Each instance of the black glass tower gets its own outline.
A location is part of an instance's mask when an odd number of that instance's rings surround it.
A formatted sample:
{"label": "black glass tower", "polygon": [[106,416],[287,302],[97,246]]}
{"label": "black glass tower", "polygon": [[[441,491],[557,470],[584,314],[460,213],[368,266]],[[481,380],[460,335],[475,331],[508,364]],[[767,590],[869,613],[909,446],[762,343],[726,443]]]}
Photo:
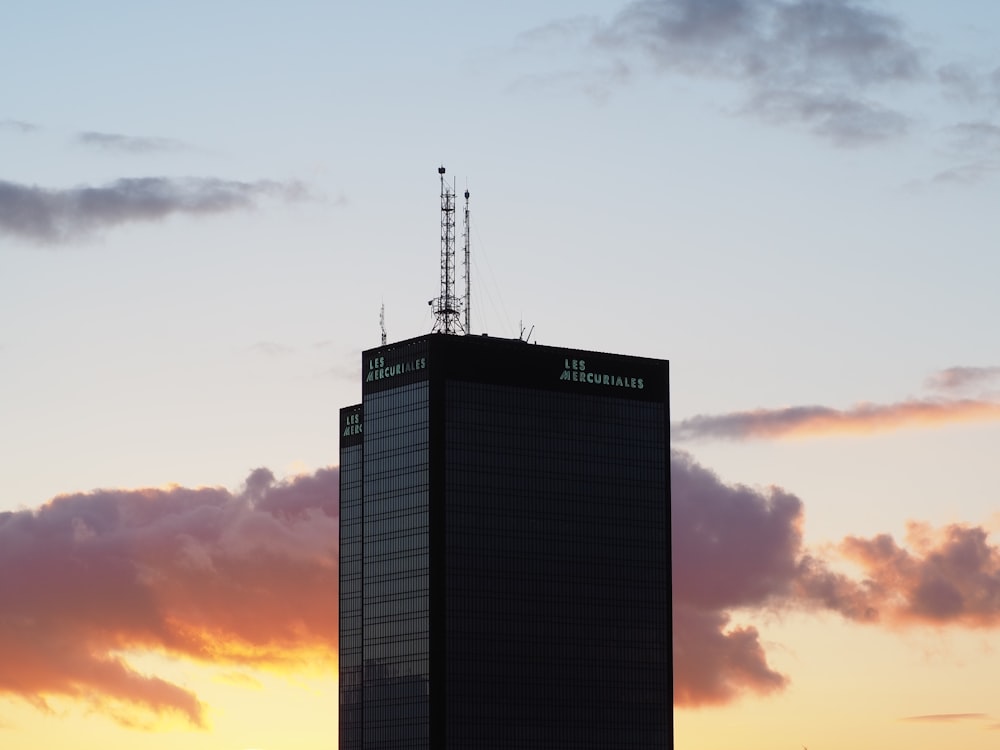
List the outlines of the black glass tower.
{"label": "black glass tower", "polygon": [[341,409],[340,540],[340,750],[639,750],[672,747],[668,362],[659,360],[549,347],[490,337],[433,334],[364,352],[362,404]]}

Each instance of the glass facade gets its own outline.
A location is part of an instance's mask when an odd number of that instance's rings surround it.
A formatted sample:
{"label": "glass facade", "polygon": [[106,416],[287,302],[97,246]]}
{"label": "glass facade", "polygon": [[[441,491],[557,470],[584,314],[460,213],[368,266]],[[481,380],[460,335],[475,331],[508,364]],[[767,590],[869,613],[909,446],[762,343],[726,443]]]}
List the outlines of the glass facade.
{"label": "glass facade", "polygon": [[362,586],[363,579],[362,490],[362,438],[363,430],[361,405],[341,409],[340,482],[339,598],[339,669],[340,675],[339,750],[362,750],[361,720],[362,716]]}
{"label": "glass facade", "polygon": [[666,518],[664,405],[597,395],[565,394],[480,383],[448,382],[446,389],[445,452],[446,478],[446,663],[448,747],[481,750],[507,748],[624,749],[669,747],[669,726],[665,714],[671,702],[668,560],[669,539]]}
{"label": "glass facade", "polygon": [[400,748],[510,749],[666,748],[672,741],[667,363],[663,361],[532,346],[522,342],[436,334],[364,353],[363,429],[341,442],[341,750]]}
{"label": "glass facade", "polygon": [[374,360],[368,371],[373,375],[364,395],[364,460],[363,669],[364,689],[362,725],[365,749],[375,750],[428,748],[430,733],[430,700],[429,441],[428,381],[418,379],[427,373],[423,366],[408,370],[406,364],[420,363],[420,346],[389,362]]}

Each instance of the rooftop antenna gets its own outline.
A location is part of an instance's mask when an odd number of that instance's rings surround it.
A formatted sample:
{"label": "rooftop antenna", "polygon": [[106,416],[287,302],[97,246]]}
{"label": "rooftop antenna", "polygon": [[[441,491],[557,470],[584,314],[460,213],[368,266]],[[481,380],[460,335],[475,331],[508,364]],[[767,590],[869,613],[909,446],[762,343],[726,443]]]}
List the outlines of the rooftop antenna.
{"label": "rooftop antenna", "polygon": [[520,322],[520,329],[519,340],[523,341],[526,343],[530,343],[530,338],[533,332],[535,326],[533,324],[525,337],[525,328],[523,318]]}
{"label": "rooftop antenna", "polygon": [[465,202],[464,211],[464,279],[465,288],[464,311],[464,331],[466,335],[472,334],[471,323],[471,286],[470,263],[470,214],[469,203],[470,193],[467,188],[464,193]]}
{"label": "rooftop antenna", "polygon": [[445,182],[445,169],[442,165],[438,170],[441,186],[441,250],[440,273],[440,296],[430,301],[435,319],[432,331],[449,334],[459,333],[462,325],[460,317],[459,303],[455,295],[455,198],[454,189]]}
{"label": "rooftop antenna", "polygon": [[385,346],[387,342],[387,333],[385,323],[385,307],[383,302],[381,306],[380,313],[381,345]]}

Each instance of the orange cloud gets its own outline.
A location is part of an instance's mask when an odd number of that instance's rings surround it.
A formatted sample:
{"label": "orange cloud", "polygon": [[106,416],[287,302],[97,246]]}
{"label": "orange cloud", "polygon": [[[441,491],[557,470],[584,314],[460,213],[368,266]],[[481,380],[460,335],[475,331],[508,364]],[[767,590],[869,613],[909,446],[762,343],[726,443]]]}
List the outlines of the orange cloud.
{"label": "orange cloud", "polygon": [[761,409],[718,415],[697,415],[672,426],[671,438],[680,441],[709,438],[738,440],[760,438],[788,438],[843,434],[870,434],[915,427],[933,427],[952,423],[994,421],[1000,420],[1000,402],[970,399],[952,400],[929,399],[904,401],[892,404],[861,404],[846,410],[817,406],[790,407],[779,409]]}
{"label": "orange cloud", "polygon": [[933,714],[904,717],[900,720],[910,722],[947,723],[953,722],[988,719],[987,715],[983,713],[947,713],[943,714]]}
{"label": "orange cloud", "polygon": [[[150,652],[200,660],[222,667],[324,668],[336,672],[337,614],[338,476],[334,468],[280,482],[263,468],[252,473],[238,493],[218,488],[107,490],[60,496],[38,510],[0,513],[0,691],[46,709],[46,700],[59,696],[84,702],[129,726],[141,723],[136,716],[177,716],[198,727],[205,724],[205,707],[191,690],[132,668],[124,654]],[[862,570],[857,578],[834,572],[827,561],[806,551],[801,537],[805,510],[799,497],[777,488],[763,490],[727,484],[687,455],[674,451],[671,456],[674,685],[676,706],[724,703],[748,694],[766,694],[783,689],[790,679],[772,668],[756,628],[732,626],[732,611],[826,609],[863,624],[1000,626],[1000,552],[981,527],[954,525],[938,530],[912,523],[904,547],[888,536],[844,539],[838,551]]]}
{"label": "orange cloud", "polygon": [[221,489],[105,490],[60,496],[38,510],[0,513],[0,665],[0,692],[31,700],[44,709],[46,697],[62,696],[88,702],[128,725],[135,710],[176,715],[199,727],[205,724],[204,707],[193,693],[168,681],[136,672],[120,654],[128,650],[152,651],[230,665],[289,666],[327,662],[334,668],[337,631],[337,471],[329,468],[281,484],[264,468],[252,473],[240,493]]}
{"label": "orange cloud", "polygon": [[845,411],[818,405],[742,411],[716,415],[697,415],[672,425],[671,438],[675,441],[703,439],[727,439],[734,440],[805,437],[842,434],[869,434],[909,428],[932,427],[953,423],[993,421],[1000,420],[1000,397],[984,389],[1000,378],[1000,367],[952,367],[939,371],[928,378],[925,385],[932,390],[953,396],[978,390],[978,397],[909,399],[891,404],[861,403]]}
{"label": "orange cloud", "polygon": [[977,525],[953,524],[940,528],[909,522],[904,544],[885,534],[869,538],[847,537],[829,552],[857,566],[857,576],[834,571],[831,558],[808,552],[802,541],[803,504],[797,497],[778,488],[763,490],[727,484],[686,455],[675,451],[672,457],[672,507],[675,703],[680,706],[729,702],[745,694],[764,694],[783,689],[789,679],[771,668],[757,630],[752,627],[729,628],[732,612],[739,610],[745,617],[755,611],[828,609],[854,622],[891,627],[949,626],[971,628],[1000,628],[1000,547],[991,541],[989,530]]}

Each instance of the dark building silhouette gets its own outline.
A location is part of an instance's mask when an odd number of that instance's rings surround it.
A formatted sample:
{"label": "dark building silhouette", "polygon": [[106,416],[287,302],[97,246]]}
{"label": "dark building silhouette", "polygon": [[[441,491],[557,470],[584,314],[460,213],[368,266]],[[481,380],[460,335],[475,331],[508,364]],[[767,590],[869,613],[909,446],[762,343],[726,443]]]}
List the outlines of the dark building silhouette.
{"label": "dark building silhouette", "polygon": [[664,361],[534,345],[522,341],[437,333],[364,352],[362,404],[341,409],[340,606],[340,750],[660,749],[672,747],[668,363]]}

